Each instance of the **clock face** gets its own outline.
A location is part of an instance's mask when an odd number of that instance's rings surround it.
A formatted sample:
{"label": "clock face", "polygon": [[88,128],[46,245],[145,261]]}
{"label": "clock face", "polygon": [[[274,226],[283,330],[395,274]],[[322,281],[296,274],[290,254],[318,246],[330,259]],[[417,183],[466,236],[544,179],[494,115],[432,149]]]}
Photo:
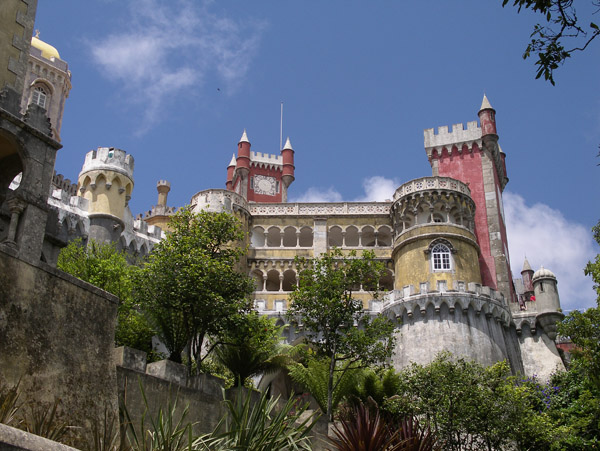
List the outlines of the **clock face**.
{"label": "clock face", "polygon": [[276,194],[276,181],[274,177],[265,176],[261,175],[256,175],[254,178],[254,192],[257,194],[263,194],[272,196]]}

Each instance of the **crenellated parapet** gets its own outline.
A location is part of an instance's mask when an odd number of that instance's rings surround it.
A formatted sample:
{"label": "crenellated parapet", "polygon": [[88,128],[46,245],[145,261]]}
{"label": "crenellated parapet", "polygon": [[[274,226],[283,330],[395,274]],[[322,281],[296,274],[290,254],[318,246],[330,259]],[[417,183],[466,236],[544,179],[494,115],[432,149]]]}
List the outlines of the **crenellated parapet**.
{"label": "crenellated parapet", "polygon": [[242,212],[246,218],[250,216],[248,202],[240,195],[231,191],[220,189],[210,189],[198,192],[191,198],[190,205],[194,212],[206,211],[223,212]]}
{"label": "crenellated parapet", "polygon": [[475,203],[471,198],[470,191],[467,185],[457,180],[447,177],[425,177],[407,182],[399,187],[394,194],[391,210],[395,236],[399,236],[414,227],[430,224],[452,224],[466,228],[473,233],[474,228]]}
{"label": "crenellated parapet", "polygon": [[450,313],[454,313],[457,308],[466,313],[471,307],[477,315],[483,314],[489,318],[493,318],[505,326],[509,326],[511,319],[510,309],[505,305],[503,294],[493,289],[473,282],[468,284],[457,284],[454,289],[430,290],[424,290],[416,291],[414,286],[410,285],[400,290],[394,290],[386,294],[381,308],[383,312],[399,320],[405,314],[411,319],[417,309],[423,316],[431,305],[435,312],[439,314],[442,303],[446,305]]}
{"label": "crenellated parapet", "polygon": [[80,178],[85,174],[90,173],[94,173],[98,171],[109,171],[121,174],[133,181],[134,160],[133,156],[127,153],[123,150],[112,147],[99,147],[95,150],[92,150],[87,153],[85,159],[82,169],[80,173]]}
{"label": "crenellated parapet", "polygon": [[450,154],[455,147],[460,154],[465,150],[471,153],[475,144],[481,149],[482,145],[482,130],[478,125],[477,121],[472,121],[467,123],[467,128],[461,123],[453,125],[450,132],[448,126],[439,126],[436,134],[433,128],[424,130],[424,144],[429,160],[436,151],[440,155],[445,148]]}

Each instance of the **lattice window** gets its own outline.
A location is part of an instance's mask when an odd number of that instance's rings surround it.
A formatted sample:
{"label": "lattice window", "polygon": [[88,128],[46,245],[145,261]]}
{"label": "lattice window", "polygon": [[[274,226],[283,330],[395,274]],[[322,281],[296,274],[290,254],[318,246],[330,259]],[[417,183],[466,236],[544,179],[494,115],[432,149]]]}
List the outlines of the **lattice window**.
{"label": "lattice window", "polygon": [[451,263],[450,250],[447,246],[437,243],[433,248],[431,252],[432,258],[433,270],[451,270]]}
{"label": "lattice window", "polygon": [[32,96],[32,103],[36,104],[43,108],[45,108],[46,103],[47,99],[47,94],[45,90],[41,87],[37,86],[36,88],[35,86]]}

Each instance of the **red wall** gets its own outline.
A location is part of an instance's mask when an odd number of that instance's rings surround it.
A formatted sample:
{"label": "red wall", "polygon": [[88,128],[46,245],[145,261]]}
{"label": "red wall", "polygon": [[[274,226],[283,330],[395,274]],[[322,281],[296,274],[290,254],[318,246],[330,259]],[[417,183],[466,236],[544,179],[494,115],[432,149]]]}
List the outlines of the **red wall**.
{"label": "red wall", "polygon": [[454,146],[451,154],[444,148],[440,157],[435,151],[431,158],[437,158],[439,162],[438,171],[440,176],[455,178],[467,184],[471,191],[471,196],[476,205],[475,222],[475,233],[481,252],[479,258],[483,285],[497,289],[495,263],[491,253],[484,187],[481,154],[481,149],[474,143],[471,153],[465,145],[461,154]]}
{"label": "red wall", "polygon": [[[282,183],[282,173],[280,169],[267,168],[251,166],[248,181],[248,201],[278,203],[282,202],[282,192],[283,188]],[[261,194],[256,194],[250,187],[250,178],[256,175],[263,175],[273,177],[279,182],[279,192],[272,196]]]}

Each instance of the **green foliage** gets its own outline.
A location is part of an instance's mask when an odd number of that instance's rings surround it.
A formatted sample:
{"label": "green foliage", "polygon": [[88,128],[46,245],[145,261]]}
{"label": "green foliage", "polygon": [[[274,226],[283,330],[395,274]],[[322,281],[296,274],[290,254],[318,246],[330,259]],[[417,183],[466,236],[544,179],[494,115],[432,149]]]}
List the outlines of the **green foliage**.
{"label": "green foliage", "polygon": [[136,269],[129,266],[124,252],[118,252],[114,244],[99,244],[92,240],[85,246],[81,239],[77,239],[61,250],[58,259],[57,267],[62,270],[80,279],[90,283],[123,299],[131,298],[131,272]]}
{"label": "green foliage", "polygon": [[99,244],[91,240],[86,247],[81,239],[77,239],[61,250],[58,260],[58,268],[78,278],[94,285],[119,297],[120,301],[115,336],[115,342],[117,346],[125,346],[144,351],[151,357],[153,352],[152,345],[152,339],[154,332],[141,312],[138,305],[132,300],[132,279],[138,268],[128,264],[125,252],[117,250],[114,244]]}
{"label": "green foliage", "polygon": [[[444,443],[444,449],[452,450],[467,449],[502,449],[515,438],[517,433],[523,433],[522,419],[533,413],[527,395],[528,387],[516,384],[510,376],[510,369],[504,361],[488,367],[461,359],[453,360],[449,354],[440,354],[431,364],[424,366],[414,364],[399,373],[400,385],[397,395],[386,400],[383,405],[384,409],[400,418],[415,416],[424,420]],[[535,433],[528,428],[527,433]]]}
{"label": "green foliage", "polygon": [[[518,7],[519,12],[524,8],[542,14],[547,24],[536,24],[530,37],[532,38],[523,55],[524,60],[529,58],[533,53],[537,53],[538,59],[535,64],[538,66],[536,75],[536,79],[542,76],[553,85],[555,84],[553,76],[555,70],[577,51],[584,51],[593,40],[600,35],[600,28],[596,23],[590,22],[588,26],[578,19],[573,0],[503,0],[503,7],[512,2],[513,6]],[[600,4],[597,0],[592,0],[591,4],[597,8]],[[565,47],[565,40],[573,44],[569,48]]]}
{"label": "green foliage", "polygon": [[339,423],[335,424],[333,431],[336,437],[328,439],[336,451],[397,451],[401,449],[399,444],[394,444],[397,440],[397,434],[392,432],[386,423],[381,417],[377,408],[372,406],[369,408],[364,403],[359,403],[351,408],[344,414]]}
{"label": "green foliage", "polygon": [[256,312],[240,315],[239,327],[225,332],[214,349],[216,361],[220,363],[232,373],[236,385],[242,385],[251,377],[263,373],[268,373],[283,368],[292,361],[287,351],[289,347],[281,344],[281,328],[275,325],[275,320],[265,316],[261,316]]}
{"label": "green foliage", "polygon": [[291,305],[287,315],[290,320],[302,323],[308,340],[319,356],[329,359],[327,417],[333,418],[332,396],[343,377],[335,379],[334,372],[344,372],[384,361],[390,356],[393,349],[393,325],[390,320],[379,314],[373,318],[363,309],[362,300],[355,298],[355,292],[360,286],[373,288],[372,296],[376,298],[378,294],[376,290],[377,283],[384,271],[383,263],[376,261],[373,252],[365,252],[358,259],[355,252],[344,254],[338,248],[315,259],[296,258],[296,263],[299,269],[299,283],[290,295]]}
{"label": "green foliage", "polygon": [[[324,414],[328,412],[328,403],[330,400],[332,410],[335,410],[343,398],[352,393],[354,387],[362,382],[363,374],[362,368],[337,368],[333,373],[333,390],[330,398],[328,393],[330,369],[330,360],[313,357],[306,358],[306,365],[299,363],[292,364],[288,366],[289,374],[293,381],[305,387],[311,394]],[[343,363],[338,361],[337,366],[345,365],[350,366],[349,362]]]}
{"label": "green foliage", "polygon": [[[171,218],[170,225],[172,232],[166,238],[156,245],[148,260],[134,278],[134,296],[148,316],[158,332],[162,341],[170,352],[169,359],[182,362],[182,352],[187,346],[188,353],[198,362],[202,360],[201,352],[204,341],[208,336],[218,337],[226,331],[236,327],[237,314],[251,310],[249,295],[253,292],[253,283],[250,278],[235,269],[245,251],[235,244],[245,238],[239,221],[229,214],[203,212],[195,215],[186,207]],[[191,359],[188,366],[191,370]]]}
{"label": "green foliage", "polygon": [[281,407],[277,407],[279,402],[279,398],[270,399],[266,393],[262,394],[258,401],[252,401],[252,390],[245,391],[241,389],[234,401],[225,400],[227,412],[212,433],[201,436],[194,443],[195,449],[210,451],[240,450],[251,451],[311,450],[309,434],[318,417],[314,414],[305,415],[308,404],[298,406],[293,396]]}
{"label": "green foliage", "polygon": [[386,399],[394,396],[399,392],[401,385],[400,377],[393,368],[385,368],[368,368],[364,370],[362,379],[359,383],[355,384],[350,394],[352,398],[358,399],[365,403],[372,399],[380,407]]}
{"label": "green foliage", "polygon": [[382,415],[377,405],[372,399],[365,403],[361,402],[347,409],[340,416],[342,421],[334,426],[335,438],[329,438],[337,451],[367,451],[371,450],[382,451],[436,451],[441,449],[438,440],[428,427],[422,428],[417,419],[411,416],[402,418],[399,422],[386,415]]}
{"label": "green foliage", "polygon": [[60,442],[66,435],[69,429],[69,425],[60,420],[57,415],[57,411],[60,404],[60,399],[55,399],[54,403],[50,404],[42,403],[29,403],[29,411],[24,415],[20,425],[22,429],[30,433],[55,441]]}
{"label": "green foliage", "polygon": [[10,388],[0,384],[0,423],[17,427],[19,422],[17,418],[17,414],[20,408],[19,399],[19,388],[20,382]]}
{"label": "green foliage", "polygon": [[143,386],[140,381],[140,388],[145,406],[145,410],[141,418],[139,426],[134,424],[125,405],[120,407],[124,421],[124,429],[128,443],[132,451],[190,451],[194,450],[192,443],[194,439],[192,431],[192,423],[187,421],[188,407],[186,406],[180,415],[176,414],[178,401],[176,396],[173,401],[170,396],[166,408],[160,407],[155,417],[151,416],[147,421],[149,409],[148,401]]}

